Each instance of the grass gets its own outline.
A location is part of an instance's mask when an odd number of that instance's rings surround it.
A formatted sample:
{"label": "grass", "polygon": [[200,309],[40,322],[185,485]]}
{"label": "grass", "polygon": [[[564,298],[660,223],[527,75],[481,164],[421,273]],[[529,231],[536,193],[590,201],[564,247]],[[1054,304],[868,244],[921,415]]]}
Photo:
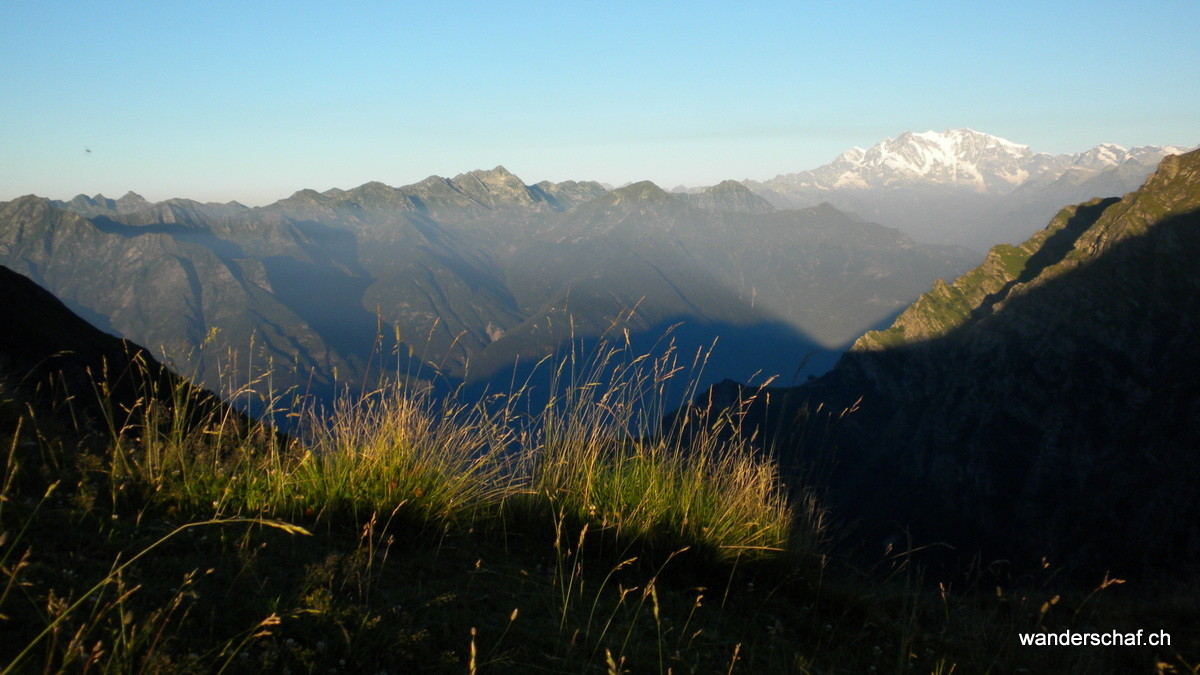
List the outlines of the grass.
{"label": "grass", "polygon": [[1025,269],[1030,257],[1029,253],[1019,247],[1007,244],[998,244],[992,248],[989,254],[995,258],[1008,279],[1018,279]]}
{"label": "grass", "polygon": [[827,521],[814,496],[784,482],[775,463],[727,428],[736,418],[711,415],[712,423],[687,429],[659,430],[666,383],[684,372],[669,356],[654,360],[615,349],[560,363],[550,403],[531,412],[521,390],[467,405],[391,385],[324,407],[291,409],[298,431],[288,440],[215,409],[198,417],[187,396],[139,400],[136,412],[111,406],[105,440],[81,437],[68,422],[0,384],[0,422],[6,452],[0,496],[0,672],[862,672],[1091,671],[1127,667],[1194,672],[1195,637],[1170,651],[1030,650],[1016,645],[1016,631],[1097,625],[1155,628],[1155,618],[1172,615],[1180,626],[1198,617],[1196,593],[1173,595],[1169,607],[1119,595],[1123,587],[1109,583],[1092,595],[1052,588],[1052,578],[993,589],[982,574],[956,588],[926,582],[900,555],[865,573],[831,554]]}

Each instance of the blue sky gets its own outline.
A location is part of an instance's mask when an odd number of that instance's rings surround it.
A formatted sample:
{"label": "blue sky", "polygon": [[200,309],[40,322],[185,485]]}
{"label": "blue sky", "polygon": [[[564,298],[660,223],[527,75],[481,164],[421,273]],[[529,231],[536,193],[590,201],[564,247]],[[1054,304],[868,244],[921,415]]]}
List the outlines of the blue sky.
{"label": "blue sky", "polygon": [[0,200],[32,192],[54,198],[134,190],[154,200],[174,196],[262,205],[303,188],[349,188],[374,179],[395,185],[502,164],[527,181],[593,179],[617,184],[649,178],[664,186],[712,184],[725,178],[762,178],[817,167],[852,145],[867,146],[903,131],[971,127],[1049,152],[1078,152],[1103,141],[1127,145],[1200,143],[1200,2],[1006,2],[516,3],[36,2],[0,1]]}

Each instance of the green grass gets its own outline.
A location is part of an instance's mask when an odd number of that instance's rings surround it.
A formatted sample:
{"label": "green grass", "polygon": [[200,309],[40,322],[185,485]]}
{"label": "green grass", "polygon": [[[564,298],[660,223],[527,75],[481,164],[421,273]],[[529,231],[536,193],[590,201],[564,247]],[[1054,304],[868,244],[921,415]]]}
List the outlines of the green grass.
{"label": "green grass", "polygon": [[1021,248],[1007,244],[998,244],[991,249],[990,254],[996,258],[1007,279],[1015,279],[1019,278],[1030,258],[1030,254]]}
{"label": "green grass", "polygon": [[889,567],[863,573],[831,553],[826,515],[813,495],[784,483],[774,462],[728,432],[735,418],[712,415],[709,425],[659,434],[665,383],[681,373],[669,356],[654,362],[616,349],[561,364],[552,401],[531,413],[521,390],[472,405],[440,401],[393,385],[325,408],[292,410],[300,431],[284,445],[268,430],[215,414],[197,425],[186,400],[142,401],[140,415],[112,412],[110,441],[82,438],[62,419],[0,386],[0,421],[5,453],[0,491],[0,669],[4,672],[863,672],[1094,671],[1163,666],[1194,673],[1195,636],[1173,651],[1021,650],[1015,631],[1090,625],[1153,627],[1158,616],[1196,617],[1197,594],[1175,594],[1169,612],[1162,605],[1052,589],[1052,579],[995,590],[977,580],[951,592],[933,589],[899,555]]}

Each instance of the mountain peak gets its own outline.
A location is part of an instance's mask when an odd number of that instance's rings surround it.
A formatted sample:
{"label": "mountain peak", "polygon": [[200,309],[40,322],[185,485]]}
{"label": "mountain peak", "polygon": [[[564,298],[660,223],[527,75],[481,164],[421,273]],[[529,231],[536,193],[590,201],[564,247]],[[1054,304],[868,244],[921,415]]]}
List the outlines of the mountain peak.
{"label": "mountain peak", "polygon": [[535,201],[528,188],[521,179],[500,165],[490,170],[475,170],[456,176],[452,181],[461,191],[482,206],[491,209],[516,206],[526,207],[532,205]]}
{"label": "mountain peak", "polygon": [[1165,155],[1185,153],[1188,149],[1174,146],[1138,146],[1131,149],[1105,142],[1081,153],[1052,155],[1000,137],[964,127],[937,131],[907,131],[867,148],[851,147],[826,165],[808,171],[779,175],[765,182],[746,181],[746,185],[777,208],[802,208],[825,201],[879,223],[901,229],[919,241],[954,244],[984,249],[1000,242],[1019,241],[1031,235],[1037,223],[1052,217],[1063,204],[1127,193],[1137,187]]}
{"label": "mountain peak", "polygon": [[1083,153],[1052,156],[1045,153],[1034,153],[1025,145],[966,127],[941,131],[905,131],[866,149],[855,147],[844,152],[828,165],[810,171],[779,176],[764,185],[774,190],[888,189],[933,186],[958,188],[980,193],[1005,194],[1033,178],[1048,175],[1055,177],[1072,168],[1094,171],[1118,166],[1132,159],[1142,162],[1156,161],[1176,148],[1150,146],[1132,151],[1116,144],[1104,143]]}
{"label": "mountain peak", "polygon": [[150,207],[151,203],[147,201],[144,197],[132,191],[127,191],[124,195],[115,201],[115,206],[117,210],[124,213]]}
{"label": "mountain peak", "polygon": [[375,211],[404,211],[411,210],[411,205],[401,190],[380,181],[370,181],[348,191],[343,191],[335,189],[325,192],[324,196],[339,200],[347,200],[362,208]]}
{"label": "mountain peak", "polygon": [[999,189],[1010,189],[1027,178],[1030,172],[1024,166],[1033,155],[1027,147],[996,136],[963,128],[920,132],[906,131],[894,138],[886,139],[866,150],[856,147],[844,152],[830,164],[813,171],[796,175],[800,181],[822,186],[826,189],[843,188],[885,188],[925,182],[962,187],[981,192]]}
{"label": "mountain peak", "polygon": [[607,191],[603,186],[593,181],[586,181],[582,182],[570,180],[557,183],[547,180],[531,186],[530,190],[542,196],[555,210],[565,210],[605,195]]}
{"label": "mountain peak", "polygon": [[370,181],[361,185],[355,189],[364,190],[393,190],[396,189],[380,181]]}
{"label": "mountain peak", "polygon": [[776,210],[766,200],[755,194],[743,184],[733,180],[725,180],[718,184],[707,188],[697,193],[684,193],[675,195],[693,207],[716,211],[727,211],[751,213],[766,213]]}
{"label": "mountain peak", "polygon": [[650,180],[645,180],[621,187],[608,193],[616,199],[615,203],[622,201],[645,201],[666,202],[674,199],[670,194]]}
{"label": "mountain peak", "polygon": [[750,191],[745,186],[737,181],[731,179],[727,179],[707,189],[706,192],[717,193],[735,193],[740,194],[747,193]]}
{"label": "mountain peak", "polygon": [[392,197],[397,193],[397,189],[380,181],[370,181],[350,190],[344,191],[335,188],[323,193],[326,196],[339,196],[346,195],[357,198],[376,197]]}
{"label": "mountain peak", "polygon": [[498,165],[491,169],[476,169],[456,176],[453,180],[458,182],[467,177],[474,177],[485,182],[506,182],[512,180],[521,181],[518,177],[507,169],[502,165]]}
{"label": "mountain peak", "polygon": [[288,197],[275,204],[290,205],[308,204],[306,205],[323,204],[328,201],[327,196],[310,188],[305,188],[295,192]]}
{"label": "mountain peak", "polygon": [[1016,143],[995,135],[977,131],[968,127],[949,129],[939,132],[931,130],[923,132],[906,132],[901,136],[907,136],[933,142],[952,142],[964,144],[976,143],[1005,148],[1017,152],[1028,150],[1028,146]]}

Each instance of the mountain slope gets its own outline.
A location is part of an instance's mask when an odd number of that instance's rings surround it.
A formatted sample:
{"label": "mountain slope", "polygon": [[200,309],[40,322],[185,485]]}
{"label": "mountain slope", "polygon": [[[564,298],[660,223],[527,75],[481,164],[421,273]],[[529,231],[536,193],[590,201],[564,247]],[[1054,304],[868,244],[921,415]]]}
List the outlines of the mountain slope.
{"label": "mountain slope", "polygon": [[[72,438],[106,436],[112,429],[110,425],[142,424],[148,399],[170,408],[178,401],[187,401],[187,412],[178,418],[181,423],[200,424],[216,419],[248,428],[249,419],[229,409],[218,397],[191,384],[160,363],[144,348],[96,329],[31,280],[0,265],[0,294],[5,300],[0,305],[0,393],[5,407],[15,403],[24,408],[19,414],[35,409],[40,416],[37,421],[40,425],[56,424]],[[16,430],[7,426],[12,420],[0,414],[0,433],[13,434]]]}
{"label": "mountain slope", "polygon": [[1123,573],[1149,569],[1179,569],[1200,562],[1200,498],[1190,486],[1200,467],[1200,350],[1192,337],[1200,330],[1200,276],[1194,262],[1200,254],[1200,152],[1167,158],[1140,189],[1120,199],[1096,201],[1068,209],[1022,247],[996,247],[983,265],[950,284],[940,284],[904,312],[889,330],[865,335],[828,376],[775,397],[790,398],[791,411],[774,410],[775,419],[795,414],[801,401],[838,410],[858,405],[842,429],[840,456],[832,490],[846,514],[883,528],[887,522],[907,526],[918,542],[947,541],[969,554],[975,550],[1029,562],[1046,555],[1051,561]]}
{"label": "mountain slope", "polygon": [[[623,310],[636,306],[638,318],[631,330],[660,327],[679,321],[723,327],[695,340],[706,343],[719,336],[726,341],[737,338],[737,327],[774,326],[781,331],[800,331],[810,349],[833,348],[870,326],[889,317],[941,270],[963,268],[970,255],[962,250],[916,245],[899,232],[857,220],[828,206],[802,210],[756,213],[698,208],[646,181],[619,189],[557,217],[537,240],[505,262],[508,284],[529,320],[522,331],[551,324],[569,326],[553,317],[569,307],[575,318],[573,328],[578,335],[600,335]],[[749,354],[728,355],[749,362],[759,357],[759,367],[770,374],[793,373],[799,360],[764,343],[743,345]],[[547,296],[546,279],[559,279],[557,288]],[[510,354],[501,343],[488,350]]]}
{"label": "mountain slope", "polygon": [[239,249],[194,221],[163,223],[156,217],[130,218],[132,225],[101,216],[92,221],[54,207],[48,200],[30,196],[0,205],[0,262],[30,277],[98,327],[151,347],[157,355],[186,362],[210,388],[242,370],[236,362],[222,362],[225,355],[199,349],[216,330],[223,344],[240,345],[243,360],[253,356],[246,353],[253,344],[261,349],[253,358],[274,357],[281,364],[295,364],[301,372],[318,372],[318,381],[343,362],[301,317],[277,299],[263,259],[248,257]]}

